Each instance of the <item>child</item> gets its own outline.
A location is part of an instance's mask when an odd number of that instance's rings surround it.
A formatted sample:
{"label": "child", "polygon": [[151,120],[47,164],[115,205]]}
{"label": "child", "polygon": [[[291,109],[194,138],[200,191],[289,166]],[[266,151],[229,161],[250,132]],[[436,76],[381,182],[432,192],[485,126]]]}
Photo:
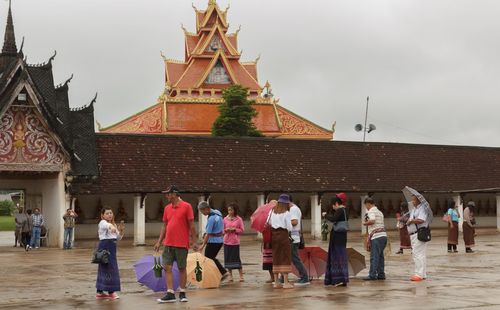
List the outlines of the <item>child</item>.
{"label": "child", "polygon": [[233,203],[228,206],[228,215],[224,219],[224,267],[228,270],[230,275],[229,280],[231,283],[233,281],[232,272],[233,269],[238,269],[239,274],[240,278],[240,283],[244,281],[240,256],[240,235],[244,232],[244,227],[242,218],[238,214],[238,204]]}

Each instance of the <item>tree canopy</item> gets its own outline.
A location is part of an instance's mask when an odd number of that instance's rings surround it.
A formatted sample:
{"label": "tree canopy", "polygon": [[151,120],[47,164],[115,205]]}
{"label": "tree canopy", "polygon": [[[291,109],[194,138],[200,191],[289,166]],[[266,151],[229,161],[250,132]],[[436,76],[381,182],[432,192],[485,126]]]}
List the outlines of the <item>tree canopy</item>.
{"label": "tree canopy", "polygon": [[252,105],[255,101],[248,100],[248,89],[243,87],[240,85],[234,85],[222,91],[222,95],[224,102],[218,107],[220,114],[213,124],[212,129],[212,136],[240,136],[263,137],[262,133],[257,130],[252,120],[258,113]]}

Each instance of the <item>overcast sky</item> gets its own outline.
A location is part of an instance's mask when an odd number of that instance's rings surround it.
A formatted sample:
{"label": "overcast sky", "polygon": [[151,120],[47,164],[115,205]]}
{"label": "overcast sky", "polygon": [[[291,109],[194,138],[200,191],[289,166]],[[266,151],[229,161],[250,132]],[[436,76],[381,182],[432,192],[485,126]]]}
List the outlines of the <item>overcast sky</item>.
{"label": "overcast sky", "polygon": [[[254,60],[260,53],[259,76],[261,86],[269,79],[281,105],[326,128],[337,122],[335,140],[362,140],[362,133],[354,131],[354,124],[364,122],[366,97],[370,96],[369,121],[378,128],[366,136],[368,141],[499,146],[500,73],[500,1],[490,0],[271,0],[218,0],[223,9],[230,3],[229,18],[230,32],[243,25],[239,37],[239,48],[243,50],[243,61]],[[169,58],[184,59],[184,41],[181,23],[190,31],[195,32],[195,19],[190,0],[13,0],[13,14],[18,47],[25,36],[24,51],[30,63],[44,62],[57,50],[54,66],[56,84],[64,82],[73,72],[75,76],[70,85],[70,102],[73,107],[87,104],[98,90],[95,118],[105,127],[113,124],[156,103],[164,84],[164,68],[160,50]],[[2,31],[5,24],[8,1],[0,2]],[[195,0],[194,5],[205,10],[208,0]]]}

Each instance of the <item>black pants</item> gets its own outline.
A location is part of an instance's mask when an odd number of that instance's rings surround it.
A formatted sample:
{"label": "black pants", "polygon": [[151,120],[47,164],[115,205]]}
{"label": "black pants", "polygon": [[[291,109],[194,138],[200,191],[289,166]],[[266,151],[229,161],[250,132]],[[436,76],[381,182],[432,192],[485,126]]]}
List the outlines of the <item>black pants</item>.
{"label": "black pants", "polygon": [[215,263],[221,274],[222,275],[224,275],[227,271],[222,265],[217,258],[216,258],[223,244],[224,243],[207,243],[206,247],[205,248],[205,256],[213,260]]}

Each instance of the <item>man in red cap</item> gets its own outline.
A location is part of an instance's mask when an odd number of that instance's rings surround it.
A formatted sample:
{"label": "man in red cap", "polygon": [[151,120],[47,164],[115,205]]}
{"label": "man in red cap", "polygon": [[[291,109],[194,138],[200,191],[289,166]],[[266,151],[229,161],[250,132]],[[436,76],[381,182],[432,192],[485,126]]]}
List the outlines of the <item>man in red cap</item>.
{"label": "man in red cap", "polygon": [[164,226],[163,226],[158,240],[154,247],[155,251],[159,251],[160,247],[163,242],[164,248],[162,257],[166,273],[167,293],[163,298],[156,300],[160,303],[168,303],[176,301],[175,294],[173,288],[173,282],[172,265],[175,260],[179,269],[180,279],[180,286],[179,301],[184,302],[188,302],[185,291],[187,279],[187,273],[186,271],[188,250],[190,246],[190,236],[192,248],[197,251],[197,237],[194,222],[193,208],[190,204],[182,200],[179,196],[179,189],[175,186],[171,186],[164,192],[170,203],[165,208],[163,218]]}

